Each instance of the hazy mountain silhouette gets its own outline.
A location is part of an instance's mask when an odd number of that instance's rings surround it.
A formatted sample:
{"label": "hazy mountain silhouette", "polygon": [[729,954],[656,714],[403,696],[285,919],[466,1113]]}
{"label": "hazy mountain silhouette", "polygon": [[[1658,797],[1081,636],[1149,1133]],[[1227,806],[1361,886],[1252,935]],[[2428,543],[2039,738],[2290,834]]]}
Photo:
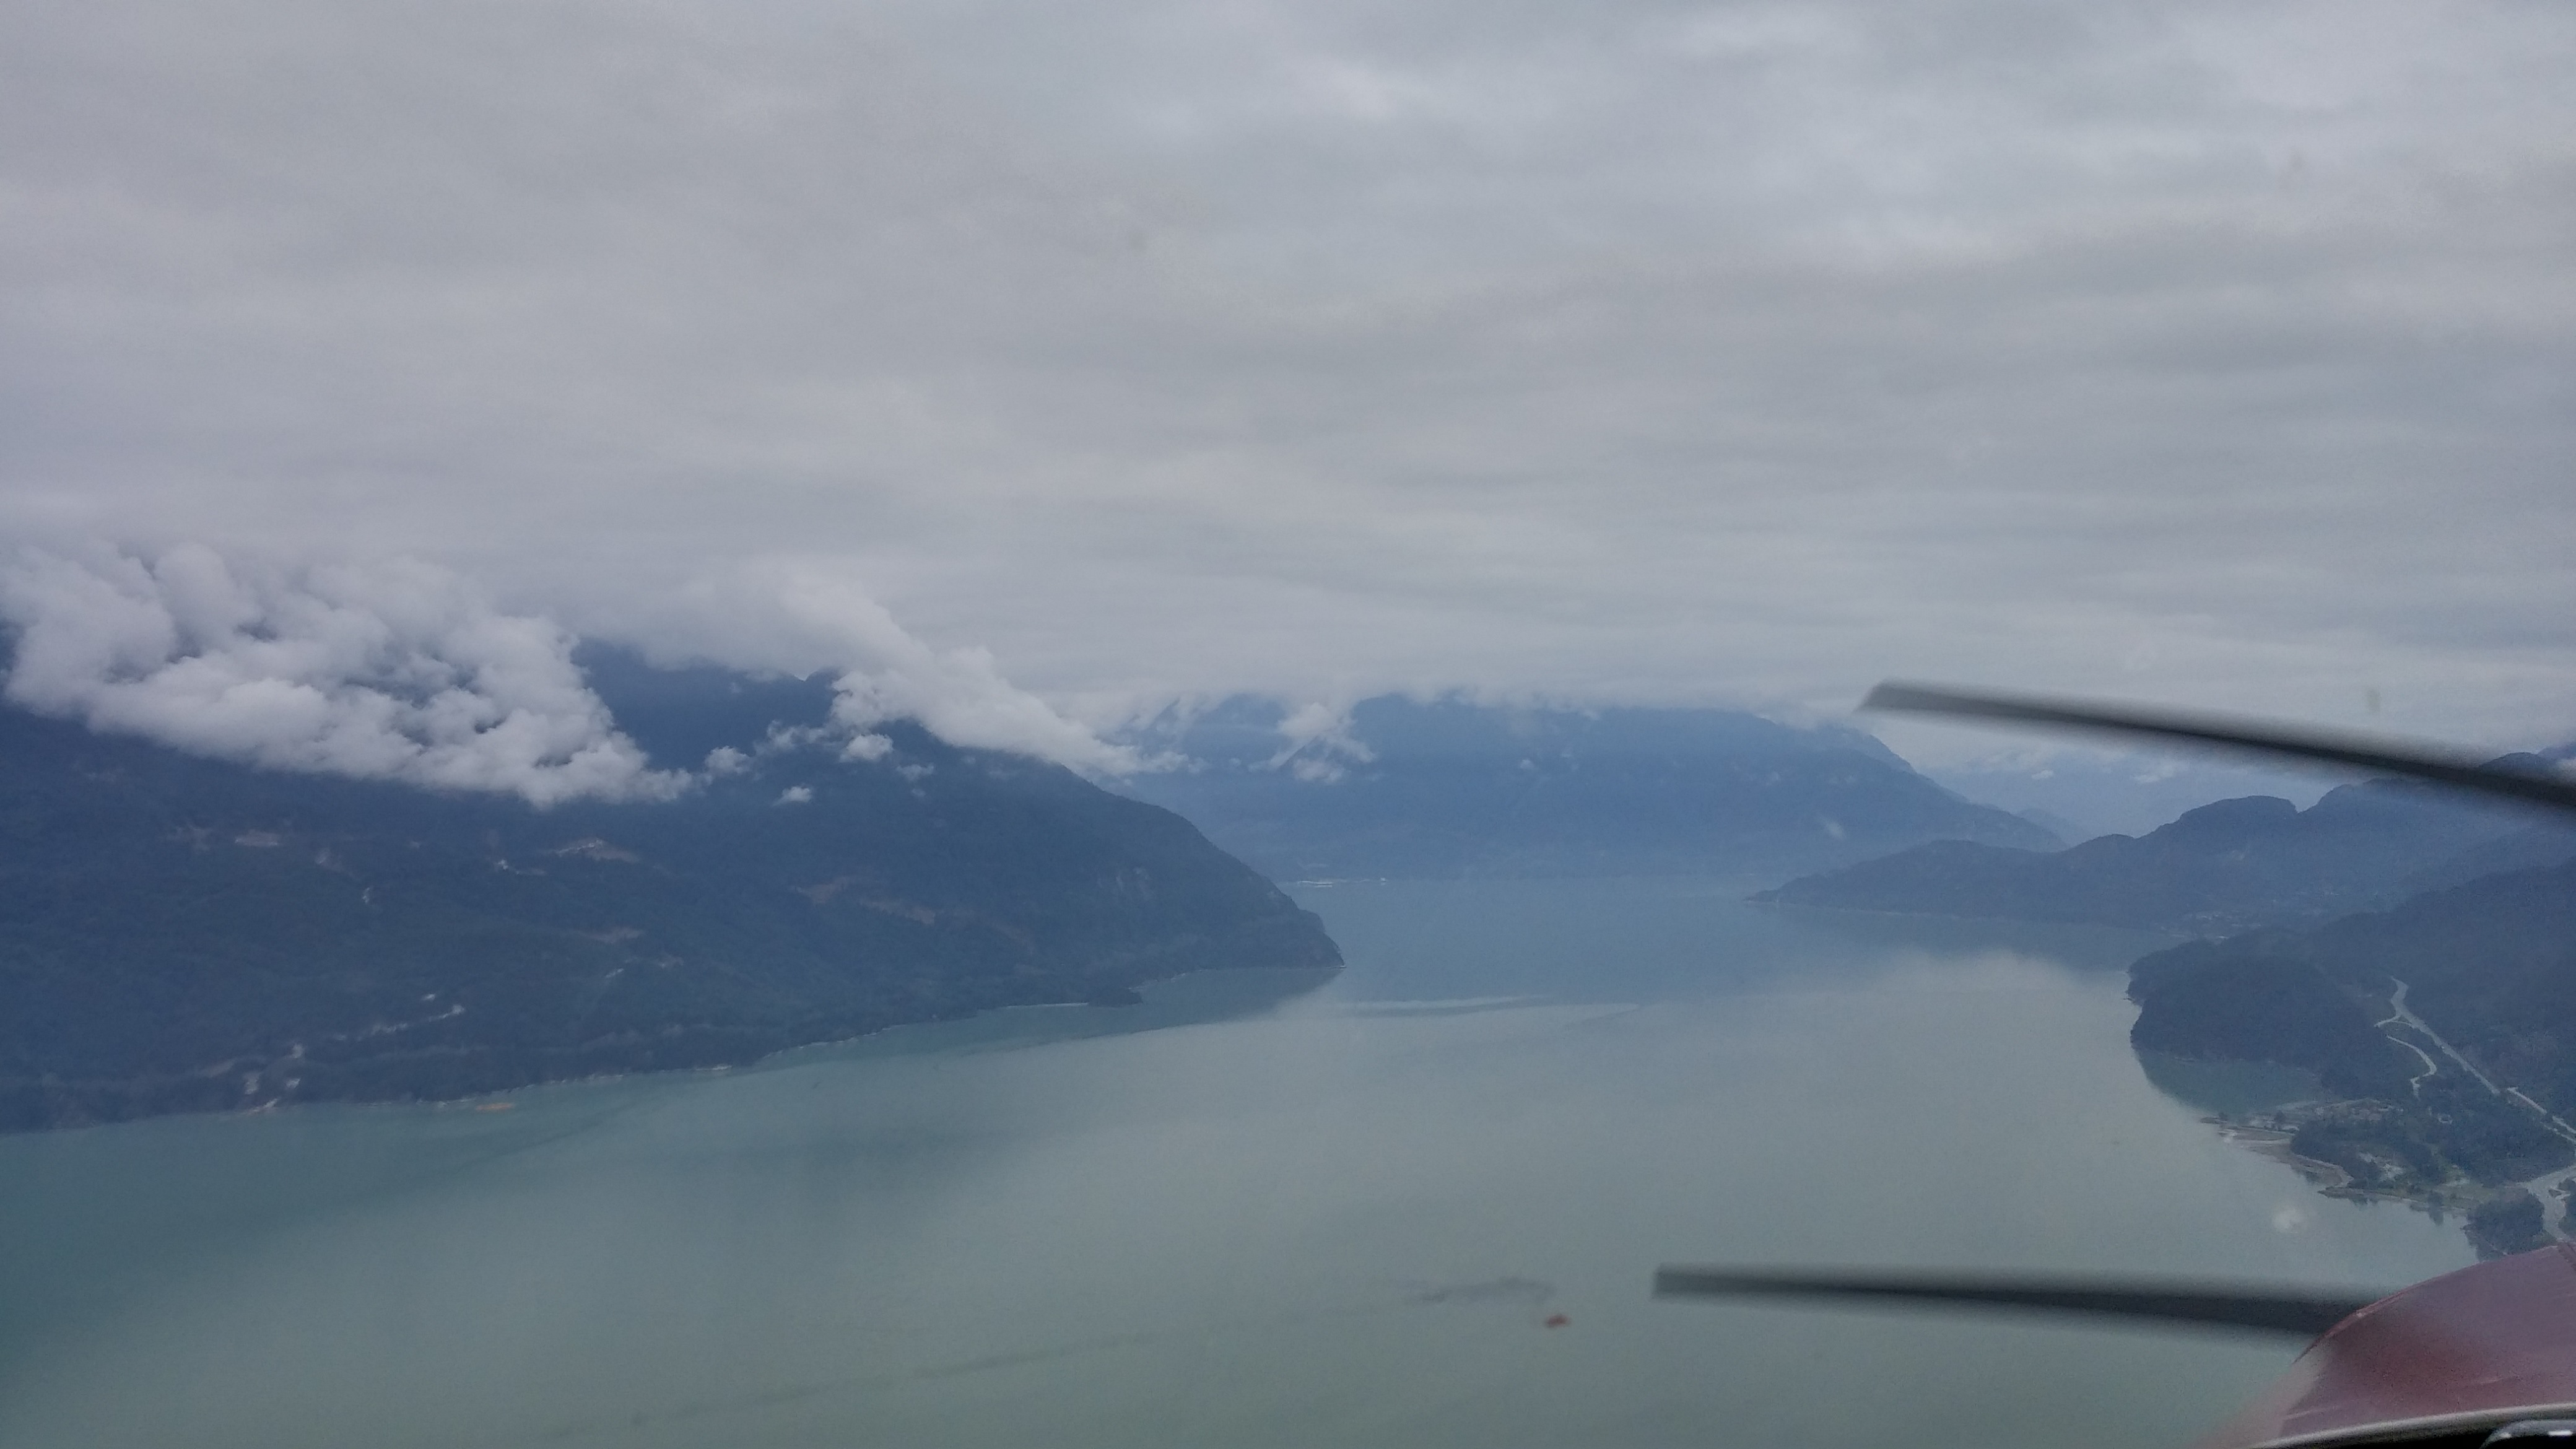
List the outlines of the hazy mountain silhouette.
{"label": "hazy mountain silhouette", "polygon": [[1915,772],[1874,738],[1843,728],[1796,729],[1746,714],[1714,710],[1517,708],[1383,696],[1354,706],[1343,731],[1292,751],[1278,703],[1244,696],[1193,716],[1166,715],[1131,736],[1141,747],[1186,758],[1185,768],[1136,778],[1123,788],[1188,816],[1221,845],[1277,878],[1702,873],[1783,877],[1937,838],[1961,838],[2039,851],[2061,843],[2041,826],[1964,800]]}
{"label": "hazy mountain silhouette", "polygon": [[[2352,912],[2389,906],[2429,886],[2451,884],[2503,868],[2551,863],[2576,855],[2576,827],[2538,822],[2527,811],[2466,801],[2432,787],[2405,782],[2376,781],[2337,788],[2304,812],[2277,798],[2257,796],[2205,805],[2142,837],[2110,835],[2047,854],[1965,842],[1938,842],[1789,883],[1767,897],[1792,904],[1933,914],[2100,923],[2218,935],[2252,926],[2315,923]],[[2526,755],[2498,763],[2534,764]]]}

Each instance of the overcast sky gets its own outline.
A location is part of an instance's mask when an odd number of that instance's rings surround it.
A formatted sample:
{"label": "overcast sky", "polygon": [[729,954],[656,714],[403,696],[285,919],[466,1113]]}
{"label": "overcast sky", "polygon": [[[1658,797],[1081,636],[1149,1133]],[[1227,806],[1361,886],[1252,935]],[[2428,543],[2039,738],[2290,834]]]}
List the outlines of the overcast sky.
{"label": "overcast sky", "polygon": [[[65,559],[164,612],[112,647],[71,629],[60,685],[87,708],[220,634],[239,661],[290,612],[341,618],[385,567],[454,605],[748,666],[877,670],[859,713],[939,705],[1046,736],[1014,686],[1087,720],[1176,695],[1256,689],[1327,703],[1394,687],[1839,712],[1883,675],[2112,694],[2527,746],[2576,732],[2576,5],[2533,2],[1526,4],[1511,0],[854,0],[21,0],[0,14],[0,519],[21,627],[104,598]],[[241,592],[216,635],[173,634],[178,585],[132,572],[185,543],[191,578],[228,559]],[[1934,756],[1992,743],[1923,726],[1890,738]]]}

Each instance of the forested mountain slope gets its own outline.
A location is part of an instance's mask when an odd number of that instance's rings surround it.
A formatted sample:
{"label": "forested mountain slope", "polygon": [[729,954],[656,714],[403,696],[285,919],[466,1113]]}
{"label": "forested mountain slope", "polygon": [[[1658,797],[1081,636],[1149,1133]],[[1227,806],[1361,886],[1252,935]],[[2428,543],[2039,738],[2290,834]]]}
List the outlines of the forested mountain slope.
{"label": "forested mountain slope", "polygon": [[696,764],[716,743],[742,746],[743,761],[671,802],[532,807],[508,796],[453,794],[220,763],[14,710],[0,710],[0,1127],[17,1129],[274,1102],[442,1098],[598,1073],[747,1062],[784,1047],[1016,1003],[1126,1000],[1137,984],[1188,970],[1246,966],[1330,967],[1340,958],[1316,919],[1178,817],[1020,756],[955,749],[900,724],[883,759],[851,762],[826,743],[756,749],[771,722],[824,704],[817,686],[695,672],[667,676],[615,658],[593,671],[624,727],[671,764]]}

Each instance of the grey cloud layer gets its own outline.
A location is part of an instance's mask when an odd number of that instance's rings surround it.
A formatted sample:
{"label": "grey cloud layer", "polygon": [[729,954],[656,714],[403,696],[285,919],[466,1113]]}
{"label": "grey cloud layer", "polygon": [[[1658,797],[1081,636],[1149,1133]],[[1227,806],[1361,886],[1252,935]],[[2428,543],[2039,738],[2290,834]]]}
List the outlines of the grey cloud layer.
{"label": "grey cloud layer", "polygon": [[[103,0],[0,17],[0,179],[13,221],[0,241],[0,528],[40,541],[91,535],[438,557],[574,627],[750,664],[878,662],[852,717],[964,700],[952,728],[1078,758],[1091,746],[1001,676],[1100,718],[1165,695],[1266,687],[1310,699],[1449,685],[1580,698],[1842,704],[1880,674],[1986,679],[2335,718],[2377,686],[2395,726],[2529,744],[2576,718],[2576,488],[2576,14],[2559,5],[1503,4],[652,5]],[[929,644],[904,659],[864,640],[880,601]],[[828,627],[738,579],[795,576]]]}

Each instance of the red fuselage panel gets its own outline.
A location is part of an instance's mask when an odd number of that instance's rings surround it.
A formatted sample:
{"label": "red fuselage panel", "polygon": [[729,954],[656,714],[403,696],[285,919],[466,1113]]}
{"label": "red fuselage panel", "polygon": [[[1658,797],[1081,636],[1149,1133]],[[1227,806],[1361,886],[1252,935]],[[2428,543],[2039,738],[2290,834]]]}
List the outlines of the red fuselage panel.
{"label": "red fuselage panel", "polygon": [[2205,1443],[2209,1449],[2241,1449],[2261,1445],[2320,1445],[2383,1434],[2399,1426],[2441,1427],[2576,1411],[2576,1249],[2564,1244],[2474,1266],[2412,1286],[2355,1313],[2321,1336],[2277,1385]]}

